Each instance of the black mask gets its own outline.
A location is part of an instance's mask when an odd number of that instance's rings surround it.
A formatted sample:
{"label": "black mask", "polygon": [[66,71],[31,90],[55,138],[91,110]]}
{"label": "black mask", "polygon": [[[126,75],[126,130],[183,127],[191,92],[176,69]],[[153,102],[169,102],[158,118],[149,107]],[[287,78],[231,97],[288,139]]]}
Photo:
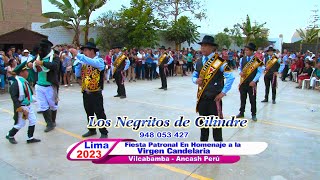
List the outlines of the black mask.
{"label": "black mask", "polygon": [[51,51],[51,47],[50,47],[46,45],[40,45],[39,51],[39,55],[41,59],[42,59],[47,56],[50,52]]}

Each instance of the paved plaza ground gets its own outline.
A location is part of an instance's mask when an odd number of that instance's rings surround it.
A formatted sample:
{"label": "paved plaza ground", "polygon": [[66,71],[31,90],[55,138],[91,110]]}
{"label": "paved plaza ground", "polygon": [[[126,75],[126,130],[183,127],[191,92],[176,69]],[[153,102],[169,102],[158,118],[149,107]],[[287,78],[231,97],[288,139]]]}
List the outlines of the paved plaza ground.
{"label": "paved plaza ground", "polygon": [[[257,141],[268,142],[269,146],[263,153],[252,156],[241,156],[241,160],[235,164],[220,165],[216,164],[208,165],[95,165],[90,162],[74,162],[66,160],[66,151],[69,145],[81,140],[81,134],[86,133],[86,116],[82,103],[82,96],[79,85],[67,88],[61,86],[59,107],[57,121],[57,128],[52,132],[44,133],[44,120],[41,114],[37,114],[38,122],[36,129],[35,136],[43,141],[36,144],[26,144],[26,127],[16,134],[17,145],[10,144],[5,138],[6,133],[12,126],[13,107],[8,93],[0,96],[0,112],[1,126],[0,141],[1,145],[0,152],[0,179],[20,180],[29,179],[50,179],[55,180],[70,179],[115,180],[180,180],[203,179],[226,180],[240,179],[259,180],[286,180],[296,179],[315,180],[320,178],[320,129],[319,125],[320,115],[320,92],[312,90],[301,90],[295,88],[296,84],[292,82],[279,82],[277,104],[273,105],[271,102],[264,104],[260,102],[264,97],[264,86],[263,77],[261,77],[257,96],[258,122],[250,121],[248,127],[244,129],[223,129],[223,135],[224,141],[236,141],[249,142]],[[126,115],[132,118],[146,118],[150,115],[160,118],[167,118],[173,120],[182,115],[192,119],[198,116],[195,112],[196,96],[196,85],[192,84],[190,75],[186,77],[168,77],[168,91],[159,90],[161,80],[147,81],[139,81],[135,83],[126,82],[127,98],[121,99],[112,97],[116,94],[116,83],[105,84],[104,94],[104,105],[107,116],[112,119],[119,115]],[[236,78],[233,88],[223,100],[223,110],[225,117],[238,114],[240,103],[240,96],[238,90],[239,77]],[[110,128],[109,138],[131,138],[140,141],[148,141],[139,137],[139,133],[126,128]],[[199,141],[200,130],[192,125],[188,130],[190,136],[186,139],[170,139],[174,141]],[[250,105],[247,99],[246,118],[251,118]],[[159,138],[152,141],[164,141]],[[178,129],[169,128],[170,132]],[[35,111],[37,104],[33,104]],[[213,137],[210,133],[210,142]]]}

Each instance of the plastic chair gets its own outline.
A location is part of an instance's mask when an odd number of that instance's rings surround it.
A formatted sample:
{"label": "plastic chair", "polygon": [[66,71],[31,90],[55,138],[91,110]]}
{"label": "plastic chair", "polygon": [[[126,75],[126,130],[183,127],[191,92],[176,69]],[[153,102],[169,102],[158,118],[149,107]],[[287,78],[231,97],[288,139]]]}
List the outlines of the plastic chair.
{"label": "plastic chair", "polygon": [[302,89],[304,89],[306,82],[309,82],[309,87],[310,85],[310,81],[312,76],[313,78],[313,75],[315,68],[312,68],[313,70],[309,79],[304,79],[302,83]]}

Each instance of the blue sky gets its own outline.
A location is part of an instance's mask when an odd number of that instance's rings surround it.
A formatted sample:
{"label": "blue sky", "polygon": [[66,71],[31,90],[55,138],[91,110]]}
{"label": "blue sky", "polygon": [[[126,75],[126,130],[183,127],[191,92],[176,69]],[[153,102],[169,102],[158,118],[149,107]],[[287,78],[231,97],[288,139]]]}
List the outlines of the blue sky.
{"label": "blue sky", "polygon": [[[215,34],[221,32],[226,27],[233,27],[234,24],[244,21],[247,14],[250,16],[252,22],[256,21],[259,23],[267,22],[265,26],[270,29],[269,37],[275,38],[279,36],[279,34],[283,34],[284,38],[284,42],[291,42],[291,37],[297,28],[305,28],[308,24],[309,19],[312,14],[311,10],[315,9],[315,6],[320,9],[320,0],[270,0],[266,1],[246,0],[201,0],[207,9],[207,18],[202,21],[194,20],[192,21],[202,27],[199,28],[199,32],[209,34]],[[129,6],[130,4],[130,0],[110,0],[104,6],[96,11],[92,15],[91,20],[95,19],[105,12],[112,10],[118,11],[122,5]],[[43,12],[56,11],[58,10],[46,0],[42,0]],[[318,13],[320,17],[320,11]]]}

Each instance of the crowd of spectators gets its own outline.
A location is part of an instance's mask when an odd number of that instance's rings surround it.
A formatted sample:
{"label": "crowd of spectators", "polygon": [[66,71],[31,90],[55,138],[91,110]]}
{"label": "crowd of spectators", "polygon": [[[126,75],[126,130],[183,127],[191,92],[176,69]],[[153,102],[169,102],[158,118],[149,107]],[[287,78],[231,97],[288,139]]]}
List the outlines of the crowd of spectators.
{"label": "crowd of spectators", "polygon": [[[304,53],[298,52],[291,52],[284,49],[282,55],[278,49],[275,54],[280,60],[281,64],[279,72],[282,74],[281,78],[285,83],[287,76],[292,81],[297,82],[298,84],[297,88],[302,88],[302,84],[303,80],[309,80],[308,88],[320,89],[318,81],[320,78],[320,67],[319,58],[316,58],[316,55],[309,51]],[[159,57],[160,59],[159,49],[153,49],[149,48],[141,49],[133,48],[131,49],[123,48],[122,51],[128,58],[130,62],[130,66],[126,73],[126,80],[129,82],[135,82],[138,80],[144,80],[151,81],[160,77],[157,70]],[[36,58],[37,50],[35,49],[31,52],[26,49],[22,51],[11,46],[6,52],[0,50],[0,93],[5,93],[5,85],[14,79],[10,72],[20,63]],[[166,49],[166,53],[174,59],[174,62],[169,65],[165,70],[166,76],[171,77],[179,75],[184,76],[190,75],[194,70],[194,63],[202,56],[201,51],[197,51],[190,47],[177,51],[170,48]],[[69,50],[73,46],[69,45],[56,45],[54,48],[56,56],[59,56],[60,60],[60,77],[61,85],[67,87],[78,81],[74,74],[75,70],[73,65],[75,60]],[[240,59],[244,56],[244,50],[236,51],[229,49],[223,49],[217,53],[224,59],[227,60],[229,66],[233,69],[238,69]],[[112,49],[99,52],[97,52],[97,56],[103,57],[106,66],[105,71],[105,80],[107,84],[113,79],[112,72],[112,65],[114,52]],[[30,70],[30,78],[27,79],[31,84],[35,84],[36,80],[35,73]],[[263,59],[265,53],[261,47],[255,53],[256,57]],[[81,52],[80,47],[76,48]]]}

